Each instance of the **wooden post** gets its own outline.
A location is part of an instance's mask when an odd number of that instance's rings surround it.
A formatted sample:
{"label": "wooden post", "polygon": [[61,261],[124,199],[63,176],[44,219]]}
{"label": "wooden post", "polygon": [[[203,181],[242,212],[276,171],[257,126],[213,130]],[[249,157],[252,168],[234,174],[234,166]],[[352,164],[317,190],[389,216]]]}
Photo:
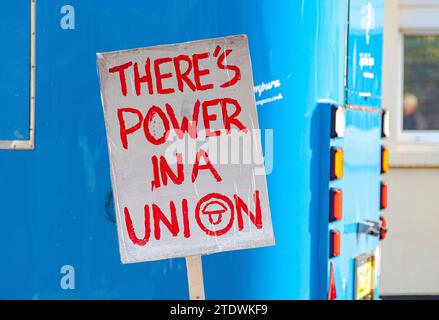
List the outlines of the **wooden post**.
{"label": "wooden post", "polygon": [[191,300],[205,300],[204,284],[203,277],[202,264],[201,255],[193,256],[186,257],[187,274],[189,290],[189,295]]}

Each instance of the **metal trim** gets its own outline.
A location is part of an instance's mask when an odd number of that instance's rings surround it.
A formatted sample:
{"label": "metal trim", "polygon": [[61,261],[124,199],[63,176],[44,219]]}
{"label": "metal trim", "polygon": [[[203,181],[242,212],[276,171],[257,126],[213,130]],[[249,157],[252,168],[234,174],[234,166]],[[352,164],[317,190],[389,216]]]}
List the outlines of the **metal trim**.
{"label": "metal trim", "polygon": [[29,104],[29,140],[0,140],[0,150],[35,150],[35,107],[36,85],[36,0],[30,0],[30,59],[29,64],[30,64],[29,87],[30,97]]}
{"label": "metal trim", "polygon": [[368,107],[364,106],[353,105],[347,104],[346,107],[346,109],[358,111],[374,113],[378,114],[382,114],[383,113],[383,109],[379,108]]}
{"label": "metal trim", "polygon": [[346,24],[345,46],[345,53],[344,80],[344,96],[345,104],[347,104],[348,100],[348,75],[349,69],[348,71],[349,61],[349,38],[350,18],[350,0],[346,0],[347,11]]}

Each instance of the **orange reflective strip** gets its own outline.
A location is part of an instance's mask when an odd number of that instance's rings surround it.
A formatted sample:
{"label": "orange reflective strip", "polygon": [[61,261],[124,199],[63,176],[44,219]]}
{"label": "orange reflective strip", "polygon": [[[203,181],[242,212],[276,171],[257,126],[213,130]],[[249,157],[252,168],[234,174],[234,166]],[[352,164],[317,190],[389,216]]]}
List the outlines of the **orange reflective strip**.
{"label": "orange reflective strip", "polygon": [[389,170],[389,151],[387,147],[382,147],[381,158],[382,158],[381,163],[381,171],[383,174],[388,172]]}
{"label": "orange reflective strip", "polygon": [[331,152],[332,156],[332,160],[331,179],[333,180],[337,180],[342,178],[344,173],[344,153],[343,149],[339,148],[333,148]]}

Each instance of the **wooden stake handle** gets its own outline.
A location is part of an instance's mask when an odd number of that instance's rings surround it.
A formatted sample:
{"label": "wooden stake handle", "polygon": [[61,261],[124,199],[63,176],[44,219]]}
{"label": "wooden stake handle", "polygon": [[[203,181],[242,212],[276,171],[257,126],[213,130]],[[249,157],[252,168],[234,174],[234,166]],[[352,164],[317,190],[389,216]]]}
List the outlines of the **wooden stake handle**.
{"label": "wooden stake handle", "polygon": [[203,277],[202,264],[201,255],[193,256],[186,257],[187,274],[189,289],[190,300],[205,300],[204,284]]}

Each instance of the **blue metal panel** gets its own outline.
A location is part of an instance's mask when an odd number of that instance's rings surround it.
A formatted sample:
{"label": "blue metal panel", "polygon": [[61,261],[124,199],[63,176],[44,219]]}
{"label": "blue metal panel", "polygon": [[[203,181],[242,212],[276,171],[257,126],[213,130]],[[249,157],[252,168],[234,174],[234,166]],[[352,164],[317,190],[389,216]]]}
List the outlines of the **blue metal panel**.
{"label": "blue metal panel", "polygon": [[[0,152],[0,198],[2,203],[3,222],[0,226],[3,262],[0,266],[0,296],[6,298],[147,298],[188,298],[185,264],[183,258],[121,266],[119,257],[109,174],[107,148],[94,53],[239,34],[248,34],[255,84],[279,80],[280,86],[257,95],[258,101],[282,94],[280,99],[257,107],[261,129],[274,129],[273,171],[268,177],[269,194],[276,240],[276,247],[217,254],[203,258],[207,298],[306,298],[324,299],[327,293],[328,277],[328,193],[330,104],[321,103],[322,99],[339,104],[344,104],[345,92],[344,83],[345,69],[347,5],[342,1],[313,0],[299,1],[268,1],[202,0],[144,1],[140,0],[108,1],[99,5],[97,1],[73,0],[68,3],[76,9],[76,30],[60,29],[60,5],[52,1],[39,1],[37,5],[37,131],[36,150],[29,153]],[[358,192],[359,179],[366,179],[367,185],[378,184],[374,163],[359,166],[357,158],[365,152],[370,156],[367,161],[376,161],[378,120],[348,112],[348,131],[345,143],[347,167],[346,179],[341,182],[347,194],[346,212],[352,209],[354,221],[358,214],[371,214],[377,197],[362,189]],[[352,256],[377,245],[366,241],[357,245],[353,238],[347,238],[352,246],[347,257],[338,260],[337,272],[351,278]],[[76,290],[63,290],[60,286],[60,267],[72,264],[76,272]],[[363,144],[363,135],[366,139],[365,151],[354,143]],[[364,198],[355,195],[366,192]]]}
{"label": "blue metal panel", "polygon": [[[381,113],[370,112],[348,109],[346,113],[346,130],[344,138],[336,140],[332,145],[344,148],[345,153],[344,170],[344,179],[332,183],[333,187],[343,189],[343,221],[332,223],[331,228],[342,232],[342,252],[341,256],[333,259],[336,283],[338,288],[337,295],[338,299],[354,299],[355,277],[355,258],[363,254],[373,254],[379,243],[379,237],[365,234],[358,234],[358,223],[368,221],[379,221],[380,217],[380,180],[381,146],[380,142],[381,136]],[[376,284],[376,294],[378,294],[378,284]]]}
{"label": "blue metal panel", "polygon": [[349,104],[374,107],[381,107],[382,71],[382,53],[384,18],[384,0],[350,0],[348,51],[347,100]]}
{"label": "blue metal panel", "polygon": [[27,140],[29,137],[29,87],[30,41],[30,1],[26,0],[12,1],[3,5],[0,14],[0,38],[3,44],[0,53],[0,61],[2,61],[2,71],[0,74],[0,98],[1,102],[0,113],[0,140]]}
{"label": "blue metal panel", "polygon": [[[344,194],[343,210],[344,214],[343,221],[333,224],[333,228],[342,231],[342,255],[334,261],[336,284],[338,289],[338,298],[345,299],[355,299],[355,258],[365,254],[373,254],[379,243],[379,237],[358,233],[359,223],[369,221],[379,221],[380,217],[379,196],[380,198],[381,126],[382,117],[380,111],[373,112],[373,108],[381,108],[383,33],[384,19],[384,0],[350,0],[349,12],[348,55],[347,72],[347,104],[372,108],[359,110],[348,109],[346,115],[347,126],[344,139],[338,140],[333,145],[343,146],[345,153],[345,175],[343,179],[333,185],[342,189]],[[375,298],[379,293],[379,284],[375,282]]]}

